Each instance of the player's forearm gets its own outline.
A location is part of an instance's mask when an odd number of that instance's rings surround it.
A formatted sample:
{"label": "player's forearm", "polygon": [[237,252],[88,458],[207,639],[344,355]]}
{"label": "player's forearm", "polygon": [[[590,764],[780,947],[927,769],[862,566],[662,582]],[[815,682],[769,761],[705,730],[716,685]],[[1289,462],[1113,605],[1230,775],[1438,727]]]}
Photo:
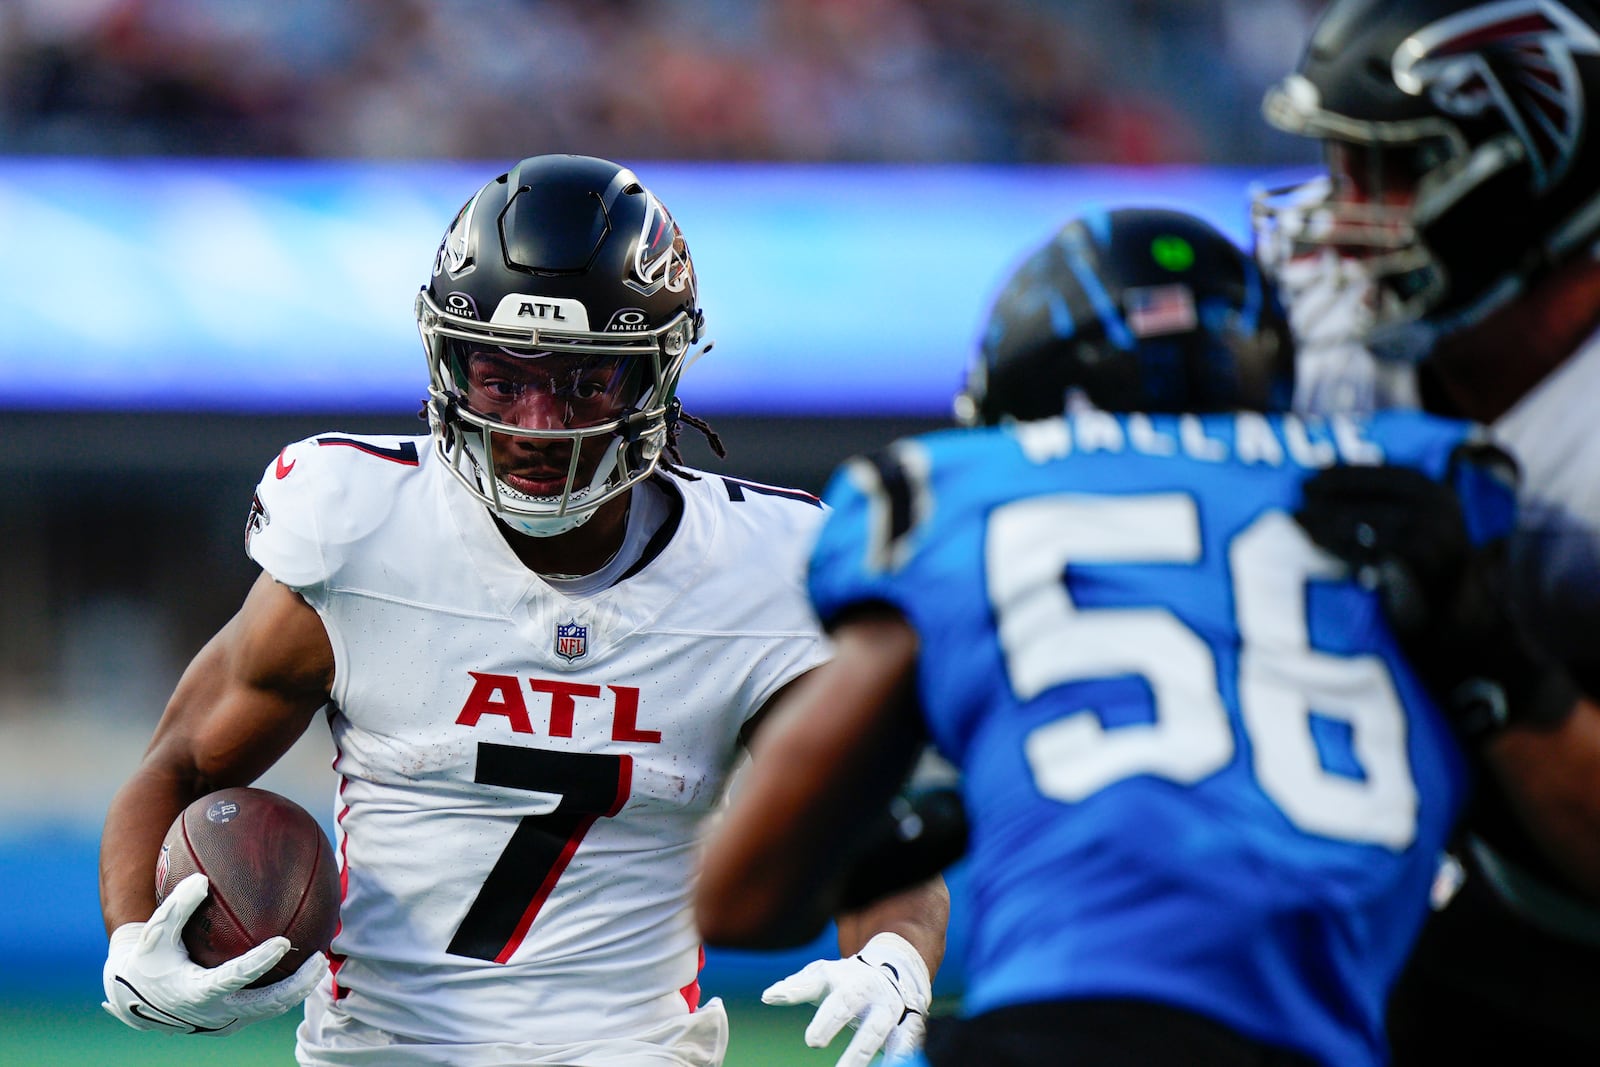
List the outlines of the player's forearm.
{"label": "player's forearm", "polygon": [[926,882],[882,899],[864,908],[837,918],[840,957],[852,955],[877,933],[890,932],[905,938],[924,959],[930,975],[937,973],[944,954],[950,907],[948,888],[942,876],[936,876]]}
{"label": "player's forearm", "polygon": [[704,853],[696,904],[697,920],[707,943],[747,948],[779,948],[802,944],[818,935],[838,906],[840,879],[855,847],[909,772],[925,740],[911,693],[917,638],[905,621],[881,615],[858,618],[835,632],[835,658],[815,671],[772,716],[754,740],[753,760],[734,803]]}
{"label": "player's forearm", "polygon": [[829,835],[821,831],[816,795],[804,795],[802,784],[776,776],[758,760],[747,772],[738,798],[711,838],[703,856],[696,894],[697,922],[703,938],[711,945],[756,949],[792,947],[814,939],[828,923],[829,905],[822,899],[829,875],[829,861],[839,851]]}
{"label": "player's forearm", "polygon": [[1570,716],[1554,727],[1514,727],[1506,730],[1486,745],[1484,753],[1488,766],[1526,830],[1552,864],[1569,879],[1573,888],[1600,904],[1600,705],[1584,697]]}
{"label": "player's forearm", "polygon": [[108,933],[125,923],[146,920],[156,906],[154,872],[160,846],[170,825],[191,799],[190,788],[180,777],[143,766],[115,795],[103,828],[100,855],[100,894],[104,921]]}

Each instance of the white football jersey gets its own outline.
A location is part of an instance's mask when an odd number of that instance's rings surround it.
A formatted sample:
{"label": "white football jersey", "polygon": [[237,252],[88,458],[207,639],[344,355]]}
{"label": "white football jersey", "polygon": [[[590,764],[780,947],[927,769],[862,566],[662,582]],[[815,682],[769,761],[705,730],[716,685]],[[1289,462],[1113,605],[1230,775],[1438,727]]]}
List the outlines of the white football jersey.
{"label": "white football jersey", "polygon": [[1532,621],[1542,640],[1567,661],[1584,665],[1600,677],[1600,435],[1594,428],[1595,411],[1600,410],[1600,335],[1595,335],[1492,425],[1496,438],[1514,454],[1521,470],[1521,532],[1516,559]]}
{"label": "white football jersey", "polygon": [[313,1045],[344,1022],[399,1038],[371,1062],[476,1062],[470,1052],[403,1054],[406,1043],[539,1048],[661,1032],[696,1010],[702,954],[689,903],[699,827],[718,803],[737,758],[739,729],[779,688],[822,660],[827,650],[805,596],[803,567],[823,510],[811,496],[700,472],[698,480],[656,477],[684,506],[665,547],[614,587],[576,598],[558,594],[516,559],[487,511],[455,483],[428,438],[355,436],[330,432],[289,445],[263,475],[247,534],[248,552],[274,578],[300,593],[324,620],[337,663],[328,716],[337,753],[336,845],[344,894],[331,979],[313,998],[318,1026],[301,1028],[302,1056],[317,1062],[347,1062]]}
{"label": "white football jersey", "polygon": [[[1515,455],[1521,472],[1520,525],[1514,553],[1516,590],[1541,641],[1568,662],[1600,676],[1600,580],[1600,438],[1590,426],[1600,401],[1600,336],[1595,335],[1491,426],[1495,439]],[[1412,364],[1380,361],[1364,348],[1361,339],[1372,324],[1371,280],[1362,261],[1325,250],[1320,254],[1295,257],[1278,265],[1276,277],[1286,302],[1297,343],[1295,409],[1309,414],[1364,413],[1390,407],[1417,407],[1420,402]]]}

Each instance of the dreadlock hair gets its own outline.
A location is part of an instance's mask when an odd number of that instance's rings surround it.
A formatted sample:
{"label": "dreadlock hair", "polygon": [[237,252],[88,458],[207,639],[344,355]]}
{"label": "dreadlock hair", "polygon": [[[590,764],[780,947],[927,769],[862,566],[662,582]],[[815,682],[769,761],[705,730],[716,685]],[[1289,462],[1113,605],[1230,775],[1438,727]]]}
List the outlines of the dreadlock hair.
{"label": "dreadlock hair", "polygon": [[667,420],[667,441],[664,458],[661,462],[661,468],[684,480],[699,480],[698,476],[683,467],[684,460],[678,445],[682,424],[686,423],[700,433],[718,459],[726,459],[726,450],[718,435],[707,422],[692,415],[682,409],[681,402],[674,398],[672,411]]}

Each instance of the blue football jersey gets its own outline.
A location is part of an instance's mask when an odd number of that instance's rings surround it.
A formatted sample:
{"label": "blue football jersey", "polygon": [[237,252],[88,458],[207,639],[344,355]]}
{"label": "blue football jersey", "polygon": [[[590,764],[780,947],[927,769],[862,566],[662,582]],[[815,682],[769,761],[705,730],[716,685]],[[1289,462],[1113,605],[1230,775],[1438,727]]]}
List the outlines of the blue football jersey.
{"label": "blue football jersey", "polygon": [[1119,416],[1093,412],[1009,427],[928,433],[843,465],[826,490],[832,511],[814,550],[809,578],[813,602],[825,622],[863,601],[894,604],[921,633],[918,687],[935,745],[960,768],[972,829],[969,870],[972,927],[964,1010],[971,1015],[1012,1004],[1081,997],[1141,997],[1198,1011],[1265,1042],[1296,1048],[1338,1067],[1383,1062],[1383,1003],[1426,914],[1430,883],[1465,796],[1465,762],[1447,724],[1399,653],[1375,595],[1352,580],[1345,565],[1314,546],[1292,518],[1305,478],[1331,463],[1408,463],[1458,486],[1474,539],[1505,534],[1515,515],[1505,471],[1478,460],[1469,425],[1404,411],[1362,421],[1255,415]]}

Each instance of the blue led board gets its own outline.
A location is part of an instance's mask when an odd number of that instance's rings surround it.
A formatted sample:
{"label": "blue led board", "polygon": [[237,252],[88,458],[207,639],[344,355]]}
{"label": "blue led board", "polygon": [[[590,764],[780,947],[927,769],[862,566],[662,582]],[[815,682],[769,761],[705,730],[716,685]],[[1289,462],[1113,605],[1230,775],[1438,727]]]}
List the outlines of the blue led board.
{"label": "blue led board", "polygon": [[[0,410],[196,410],[268,413],[413,411],[425,392],[426,374],[411,308],[445,227],[461,204],[505,163],[339,163],[0,159]],[[984,312],[1004,273],[1070,215],[1089,208],[1140,204],[1186,207],[1244,241],[1250,184],[1268,176],[1241,169],[996,168],[640,163],[634,167],[677,216],[696,261],[713,350],[687,372],[680,392],[690,410],[708,414],[943,415],[961,378]]]}

